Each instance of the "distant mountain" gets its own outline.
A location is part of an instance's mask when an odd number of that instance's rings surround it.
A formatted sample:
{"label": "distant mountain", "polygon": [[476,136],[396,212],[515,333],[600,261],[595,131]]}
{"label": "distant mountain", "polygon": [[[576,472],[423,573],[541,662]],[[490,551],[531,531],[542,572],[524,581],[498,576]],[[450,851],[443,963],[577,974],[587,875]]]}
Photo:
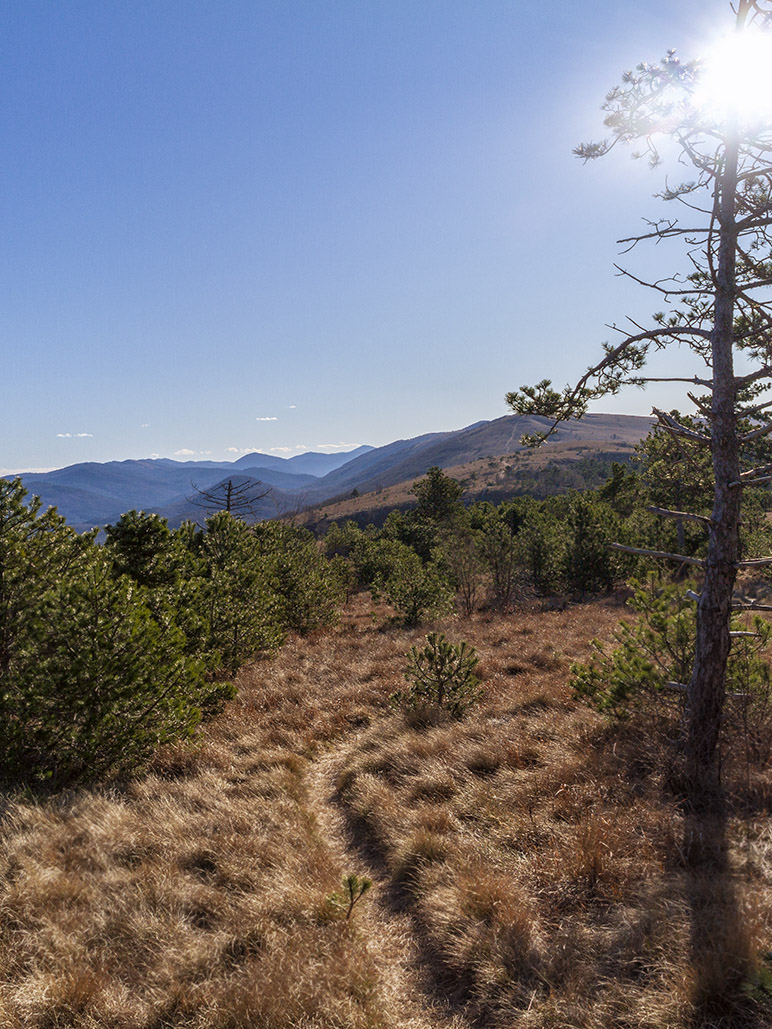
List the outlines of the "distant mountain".
{"label": "distant mountain", "polygon": [[[45,506],[55,506],[78,531],[113,522],[130,509],[154,511],[168,518],[172,527],[189,517],[200,521],[204,513],[187,499],[194,494],[193,482],[200,489],[209,489],[230,477],[248,478],[271,487],[271,495],[260,501],[259,517],[268,518],[357,491],[363,494],[421,477],[433,464],[447,469],[484,458],[509,455],[521,450],[520,437],[525,433],[532,433],[549,424],[546,419],[506,416],[495,420],[478,422],[460,430],[427,434],[376,448],[364,446],[350,452],[333,454],[305,453],[286,459],[258,453],[246,455],[233,462],[178,462],[167,459],[78,464],[46,473],[25,474],[21,476],[29,493],[39,496]],[[591,414],[581,420],[564,424],[555,438],[559,443],[603,442],[633,444],[648,434],[653,424],[649,418],[631,416]]]}
{"label": "distant mountain", "polygon": [[[324,477],[308,490],[309,497],[316,503],[357,489],[361,494],[420,477],[432,466],[447,468],[465,464],[481,458],[511,454],[523,449],[520,439],[523,435],[538,432],[550,424],[547,419],[531,417],[505,416],[493,421],[476,423],[464,429],[453,432],[429,434],[377,448]],[[548,448],[556,443],[600,441],[634,443],[646,436],[654,423],[649,417],[591,414],[580,420],[565,423],[544,447]]]}
{"label": "distant mountain", "polygon": [[218,470],[218,476],[222,480],[223,472],[227,473],[225,478],[241,479],[245,477],[256,479],[265,484],[287,490],[300,490],[318,481],[314,475],[299,473],[295,474],[288,471],[262,467],[241,467],[237,469],[227,468]]}
{"label": "distant mountain", "polygon": [[293,472],[305,472],[312,475],[322,477],[373,450],[372,446],[364,445],[350,451],[328,454],[309,452],[297,455],[289,459],[288,464],[292,465]]}
{"label": "distant mountain", "polygon": [[238,459],[235,463],[238,468],[255,467],[285,468],[295,473],[303,473],[316,477],[322,477],[353,460],[374,449],[372,446],[363,445],[351,451],[328,454],[313,452],[306,452],[287,459],[278,458],[257,452]]}
{"label": "distant mountain", "polygon": [[[167,508],[186,511],[178,521],[175,515],[170,515],[170,524],[177,525],[186,517],[193,517],[194,506],[185,504],[186,497],[195,494],[195,487],[208,490],[229,475],[255,479],[293,497],[316,481],[314,476],[306,474],[293,474],[286,470],[287,462],[277,459],[280,468],[235,468],[233,462],[176,462],[165,459],[79,464],[46,473],[23,474],[21,478],[29,494],[39,496],[44,507],[53,506],[79,531],[116,521],[123,512],[133,509],[165,513]],[[277,496],[271,506],[266,505],[263,517],[275,517]]]}

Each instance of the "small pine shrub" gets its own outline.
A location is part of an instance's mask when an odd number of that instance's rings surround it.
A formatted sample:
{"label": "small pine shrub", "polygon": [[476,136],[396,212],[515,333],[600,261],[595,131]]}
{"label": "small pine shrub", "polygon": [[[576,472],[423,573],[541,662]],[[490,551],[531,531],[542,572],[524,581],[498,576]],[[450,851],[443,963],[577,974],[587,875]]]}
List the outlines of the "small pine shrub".
{"label": "small pine shrub", "polygon": [[449,613],[453,606],[454,592],[438,565],[432,561],[424,565],[418,555],[406,545],[389,541],[382,541],[378,549],[388,554],[388,560],[383,569],[376,572],[371,589],[374,599],[383,598],[396,611],[395,620],[408,627],[416,627],[428,617],[434,617]]}
{"label": "small pine shrub", "polygon": [[408,665],[403,675],[410,686],[392,695],[392,704],[411,709],[428,706],[436,706],[446,710],[454,717],[459,717],[482,696],[482,692],[479,688],[480,679],[474,673],[479,660],[474,649],[465,642],[453,644],[441,633],[429,633],[425,647],[420,650],[414,646],[408,653]]}
{"label": "small pine shrub", "polygon": [[354,873],[349,873],[343,876],[340,890],[332,894],[327,900],[329,907],[340,912],[345,912],[345,920],[349,920],[353,910],[358,901],[371,889],[373,884],[371,879],[365,876],[359,876]]}
{"label": "small pine shrub", "polygon": [[[589,664],[572,664],[570,685],[576,694],[604,713],[623,720],[637,711],[656,712],[672,720],[676,729],[680,724],[694,658],[696,635],[696,609],[694,601],[687,598],[685,583],[663,585],[652,578],[633,582],[634,594],[627,604],[639,616],[635,623],[621,622],[614,634],[611,648],[593,639],[594,654]],[[765,766],[772,758],[772,673],[767,655],[772,637],[772,626],[756,615],[750,622],[733,619],[732,629],[736,633],[727,667],[726,689],[727,693],[722,732],[725,745],[739,747],[749,765]]]}
{"label": "small pine shrub", "polygon": [[675,695],[666,689],[666,682],[686,683],[689,679],[693,660],[696,623],[694,603],[686,599],[684,584],[662,586],[651,577],[645,581],[631,582],[634,592],[627,604],[640,617],[633,623],[621,622],[613,635],[613,650],[594,639],[591,644],[595,652],[589,664],[572,664],[570,685],[578,696],[583,697],[599,710],[613,716],[624,718],[643,703],[648,706],[654,697],[673,699]]}

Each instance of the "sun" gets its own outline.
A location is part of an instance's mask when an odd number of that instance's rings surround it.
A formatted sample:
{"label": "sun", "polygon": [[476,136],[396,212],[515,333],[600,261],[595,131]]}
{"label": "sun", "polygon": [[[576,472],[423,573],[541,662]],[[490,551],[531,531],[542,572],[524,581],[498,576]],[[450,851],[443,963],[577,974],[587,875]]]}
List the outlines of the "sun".
{"label": "sun", "polygon": [[754,123],[772,124],[772,34],[760,31],[744,31],[728,35],[712,45],[700,62],[700,73],[693,99],[694,104],[705,113],[723,120],[734,115],[744,124]]}

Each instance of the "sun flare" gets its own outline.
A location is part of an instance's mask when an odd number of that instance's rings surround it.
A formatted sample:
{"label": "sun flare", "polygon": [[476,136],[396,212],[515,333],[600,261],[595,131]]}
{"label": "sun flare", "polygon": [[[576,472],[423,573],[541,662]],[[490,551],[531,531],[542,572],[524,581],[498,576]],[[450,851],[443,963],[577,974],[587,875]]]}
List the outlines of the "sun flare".
{"label": "sun flare", "polygon": [[693,99],[699,108],[721,118],[735,115],[744,123],[772,123],[772,34],[759,32],[744,32],[726,36],[713,45],[702,60],[698,87]]}

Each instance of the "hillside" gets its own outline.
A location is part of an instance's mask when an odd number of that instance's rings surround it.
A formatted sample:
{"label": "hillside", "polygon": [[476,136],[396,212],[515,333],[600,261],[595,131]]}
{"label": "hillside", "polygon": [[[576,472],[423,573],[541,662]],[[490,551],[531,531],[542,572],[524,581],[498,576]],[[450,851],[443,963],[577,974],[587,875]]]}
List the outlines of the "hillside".
{"label": "hillside", "polygon": [[[308,491],[309,500],[318,502],[357,489],[361,494],[416,479],[434,465],[444,470],[477,461],[512,455],[524,450],[519,438],[549,426],[548,419],[516,416],[506,416],[490,422],[482,422],[452,433],[432,434],[378,448],[331,473]],[[647,435],[653,425],[651,419],[632,416],[616,416],[597,414],[566,423],[545,447],[544,453],[561,444],[581,445],[603,441],[611,450],[623,444],[631,446]]]}
{"label": "hillside", "polygon": [[[242,481],[247,477],[271,489],[271,497],[259,509],[259,517],[271,518],[297,504],[297,500],[319,476],[339,467],[349,459],[345,454],[303,454],[291,459],[275,458],[269,455],[249,454],[235,462],[179,462],[166,459],[130,460],[119,462],[77,464],[46,473],[26,474],[21,476],[29,493],[40,497],[44,507],[55,506],[78,531],[116,521],[123,512],[133,509],[156,512],[168,518],[171,525],[176,527],[185,519],[201,519],[201,509],[188,500],[198,489],[211,489],[229,476]],[[370,448],[359,448],[354,454],[365,452]],[[303,470],[314,466],[316,474]]]}
{"label": "hillside", "polygon": [[[172,519],[178,510],[181,518],[194,517],[195,505],[186,504],[186,498],[195,494],[194,484],[203,489],[213,487],[225,477],[235,474],[233,464],[227,462],[221,463],[174,462],[163,460],[133,461],[78,464],[47,473],[25,474],[21,477],[29,493],[40,497],[44,507],[53,506],[79,531],[116,521],[122,513],[131,509],[164,512],[168,509]],[[248,476],[275,488],[279,493],[284,489],[304,489],[315,478],[306,474],[295,475],[272,468],[239,468],[237,473],[240,479]],[[277,508],[272,504],[264,517],[274,517]]]}
{"label": "hillside", "polygon": [[[765,809],[772,785],[768,771],[731,780],[726,821],[688,818],[668,776],[667,751],[654,723],[615,726],[571,698],[565,685],[569,663],[587,656],[590,636],[606,637],[624,609],[615,598],[555,611],[449,618],[435,626],[476,646],[480,655],[485,699],[462,720],[413,718],[391,708],[388,696],[402,685],[406,651],[427,631],[395,628],[364,595],[353,599],[339,628],[290,643],[273,661],[251,664],[240,674],[240,695],[208,730],[199,748],[172,748],[159,755],[151,771],[110,792],[80,789],[54,801],[7,800],[0,852],[3,924],[0,1022],[15,1029],[120,1027],[124,1029],[512,1029],[641,1029],[769,1026],[771,1017],[764,982],[772,905],[772,852]],[[340,879],[347,874],[370,877],[373,887],[347,917]],[[716,860],[691,860],[697,838],[711,842]]]}
{"label": "hillside", "polygon": [[[130,509],[151,511],[164,516],[174,528],[186,519],[201,519],[201,510],[187,500],[195,491],[193,485],[208,490],[228,477],[248,477],[271,489],[271,494],[259,506],[258,517],[271,518],[349,495],[354,491],[369,493],[414,481],[435,464],[447,470],[515,455],[523,451],[519,438],[548,424],[545,419],[508,416],[450,432],[432,433],[375,448],[364,446],[348,453],[328,454],[305,453],[286,459],[257,453],[246,455],[233,462],[178,462],[167,459],[78,464],[46,473],[21,475],[28,492],[41,498],[44,507],[55,506],[78,531],[113,522]],[[649,418],[592,414],[577,422],[568,422],[545,447],[542,453],[559,457],[568,447],[580,454],[583,447],[596,454],[629,455],[635,443],[646,435],[653,424]]]}
{"label": "hillside", "polygon": [[[613,462],[628,463],[635,454],[635,444],[617,441],[557,442],[537,450],[526,449],[502,456],[488,457],[444,468],[445,474],[457,480],[463,487],[463,503],[485,500],[496,503],[524,494],[540,498],[571,489],[588,489],[601,485],[609,476]],[[362,525],[370,523],[381,525],[390,511],[414,506],[416,501],[411,489],[416,478],[410,477],[404,481],[365,493],[360,492],[308,507],[299,518],[302,523],[322,532],[333,521],[353,520]]]}

